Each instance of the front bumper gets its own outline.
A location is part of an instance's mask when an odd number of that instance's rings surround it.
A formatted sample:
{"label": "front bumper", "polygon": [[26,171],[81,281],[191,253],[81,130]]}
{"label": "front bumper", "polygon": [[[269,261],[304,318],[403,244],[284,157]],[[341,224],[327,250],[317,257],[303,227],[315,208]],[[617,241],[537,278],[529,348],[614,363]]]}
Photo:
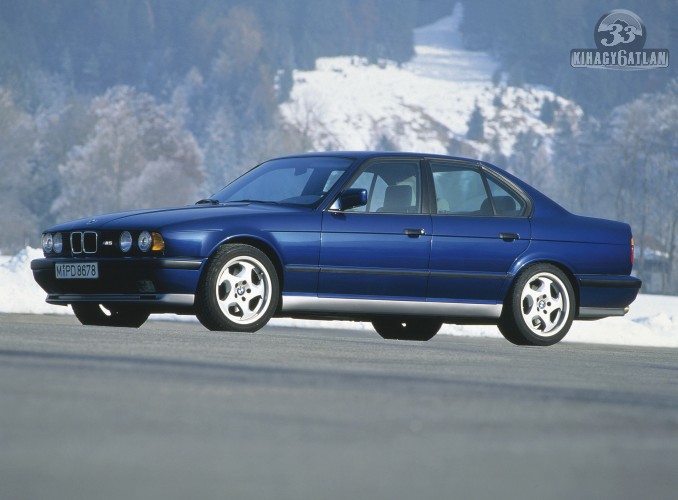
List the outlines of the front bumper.
{"label": "front bumper", "polygon": [[[31,267],[35,280],[48,294],[46,301],[52,304],[65,305],[77,302],[95,302],[104,304],[117,303],[143,304],[153,311],[179,312],[191,308],[197,286],[205,261],[201,259],[177,259],[153,257],[145,258],[98,258],[84,259],[62,258],[47,258],[32,260]],[[55,269],[56,263],[94,262],[98,263],[99,279],[57,279]]]}

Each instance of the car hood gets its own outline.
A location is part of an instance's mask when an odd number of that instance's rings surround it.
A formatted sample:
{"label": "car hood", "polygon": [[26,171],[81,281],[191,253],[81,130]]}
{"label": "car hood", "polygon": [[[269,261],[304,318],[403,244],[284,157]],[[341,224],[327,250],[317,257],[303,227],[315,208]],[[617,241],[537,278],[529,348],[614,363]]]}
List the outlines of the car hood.
{"label": "car hood", "polygon": [[194,223],[202,220],[208,227],[210,220],[221,220],[225,217],[242,217],[250,215],[265,214],[309,212],[308,208],[286,206],[270,204],[242,202],[243,203],[229,203],[225,205],[198,205],[157,209],[150,209],[104,214],[72,221],[52,227],[48,231],[60,231],[110,229],[142,229],[157,230],[170,225],[181,225],[185,223]]}

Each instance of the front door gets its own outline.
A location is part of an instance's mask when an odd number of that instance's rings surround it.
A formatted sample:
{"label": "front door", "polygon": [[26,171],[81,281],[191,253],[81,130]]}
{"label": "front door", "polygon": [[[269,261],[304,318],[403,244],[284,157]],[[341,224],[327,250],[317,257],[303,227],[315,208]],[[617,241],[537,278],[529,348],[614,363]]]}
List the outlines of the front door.
{"label": "front door", "polygon": [[319,296],[324,297],[412,300],[425,300],[426,294],[431,243],[431,218],[429,214],[422,214],[422,187],[420,162],[419,158],[405,159],[388,158],[370,161],[347,188],[365,188],[368,193],[367,205],[344,211],[327,210],[323,215],[320,259]]}

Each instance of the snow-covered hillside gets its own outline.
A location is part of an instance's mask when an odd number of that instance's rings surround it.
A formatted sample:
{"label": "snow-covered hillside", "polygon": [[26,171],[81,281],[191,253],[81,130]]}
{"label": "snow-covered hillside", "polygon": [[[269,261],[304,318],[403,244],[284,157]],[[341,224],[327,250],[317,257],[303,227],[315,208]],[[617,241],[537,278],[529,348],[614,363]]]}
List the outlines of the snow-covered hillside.
{"label": "snow-covered hillside", "polygon": [[[438,153],[450,152],[481,155],[493,149],[509,156],[518,133],[530,130],[547,139],[555,133],[554,121],[548,124],[539,119],[544,100],[554,101],[558,115],[575,127],[583,113],[578,106],[546,89],[533,86],[514,87],[501,83],[495,86],[492,81],[497,65],[487,53],[463,50],[459,28],[463,15],[462,3],[457,2],[452,15],[415,31],[416,56],[403,66],[387,60],[372,64],[360,57],[318,58],[315,71],[294,71],[294,83],[289,101],[281,105],[281,112],[285,120],[305,135],[309,149],[329,150],[392,149]],[[469,118],[477,104],[485,120],[484,140],[471,141],[466,137]]]}
{"label": "snow-covered hillside", "polygon": [[[622,318],[612,318],[591,322],[576,322],[564,341],[575,342],[647,346],[678,347],[678,297],[642,295],[632,305],[630,314]],[[45,294],[33,280],[30,264],[31,259],[42,257],[42,251],[35,249],[27,248],[12,257],[0,256],[0,313],[61,314],[72,314],[70,308],[49,305],[44,302]],[[372,335],[376,335],[369,324],[338,321],[305,321],[286,319],[273,319],[271,325],[301,328],[306,327],[328,329],[344,328],[370,330]],[[494,326],[466,326],[444,325],[440,333],[461,336],[501,337],[499,331]],[[185,320],[190,317],[169,315],[161,315],[154,319]]]}

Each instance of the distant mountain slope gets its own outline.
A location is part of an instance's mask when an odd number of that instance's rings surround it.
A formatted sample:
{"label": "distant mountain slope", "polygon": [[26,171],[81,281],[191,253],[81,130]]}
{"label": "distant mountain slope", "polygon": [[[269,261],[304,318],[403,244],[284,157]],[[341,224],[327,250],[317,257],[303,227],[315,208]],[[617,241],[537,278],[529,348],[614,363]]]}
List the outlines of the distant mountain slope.
{"label": "distant mountain slope", "polygon": [[[457,3],[452,15],[415,30],[415,57],[403,65],[384,60],[372,65],[360,57],[319,58],[314,71],[295,71],[289,100],[280,106],[283,118],[306,136],[308,149],[390,149],[489,156],[498,153],[509,157],[519,134],[530,131],[547,139],[555,134],[555,119],[546,124],[540,115],[545,102],[554,103],[560,117],[575,128],[583,113],[578,106],[546,89],[534,86],[514,87],[492,82],[498,64],[485,52],[468,51],[463,48],[459,28],[463,15],[462,3]],[[475,108],[479,110],[484,122],[481,136],[469,134],[469,120]]]}
{"label": "distant mountain slope", "polygon": [[670,64],[669,68],[647,71],[605,71],[571,68],[569,58],[570,50],[577,48],[595,48],[593,32],[599,18],[614,8],[628,9],[640,16],[645,24],[647,35],[646,48],[667,48],[674,54],[678,43],[678,31],[675,26],[678,18],[678,1],[626,0],[622,2],[611,2],[607,0],[560,0],[554,1],[532,0],[466,0],[464,4],[466,11],[461,29],[466,48],[488,51],[499,60],[502,71],[508,72],[510,82],[545,84],[561,95],[575,101],[588,113],[602,119],[613,108],[630,101],[645,93],[663,91],[669,81],[678,77],[678,65]]}

